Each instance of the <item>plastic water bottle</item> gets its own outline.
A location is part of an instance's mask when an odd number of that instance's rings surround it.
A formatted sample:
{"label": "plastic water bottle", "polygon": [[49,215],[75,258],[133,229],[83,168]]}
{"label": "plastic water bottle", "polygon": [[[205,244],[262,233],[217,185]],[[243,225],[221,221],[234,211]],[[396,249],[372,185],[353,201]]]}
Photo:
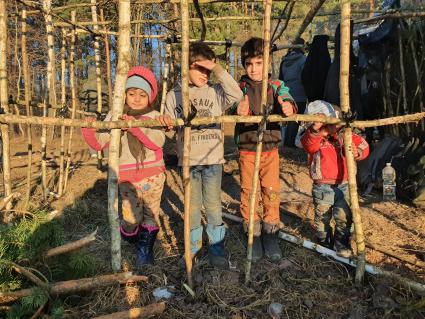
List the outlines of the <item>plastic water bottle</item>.
{"label": "plastic water bottle", "polygon": [[383,186],[383,200],[386,201],[391,201],[396,200],[396,173],[394,169],[391,165],[391,163],[386,163],[386,168],[385,166],[382,172]]}

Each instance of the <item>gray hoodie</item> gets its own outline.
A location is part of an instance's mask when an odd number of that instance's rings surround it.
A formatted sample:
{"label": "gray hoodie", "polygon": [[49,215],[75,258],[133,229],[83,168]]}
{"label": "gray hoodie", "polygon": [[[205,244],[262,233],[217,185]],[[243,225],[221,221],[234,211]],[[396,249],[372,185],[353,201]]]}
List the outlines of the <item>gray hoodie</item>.
{"label": "gray hoodie", "polygon": [[[189,96],[190,102],[197,110],[197,117],[202,117],[221,116],[229,108],[234,104],[242,100],[243,94],[238,84],[219,64],[212,70],[218,83],[214,84],[209,83],[201,87],[190,86],[189,91]],[[195,127],[192,127],[191,138],[190,166],[220,164],[224,163],[224,146],[222,137],[220,124],[212,124]],[[178,85],[167,94],[165,109],[165,114],[169,115],[173,118],[183,118],[181,86]],[[177,128],[177,146],[180,167],[183,161],[183,127]]]}

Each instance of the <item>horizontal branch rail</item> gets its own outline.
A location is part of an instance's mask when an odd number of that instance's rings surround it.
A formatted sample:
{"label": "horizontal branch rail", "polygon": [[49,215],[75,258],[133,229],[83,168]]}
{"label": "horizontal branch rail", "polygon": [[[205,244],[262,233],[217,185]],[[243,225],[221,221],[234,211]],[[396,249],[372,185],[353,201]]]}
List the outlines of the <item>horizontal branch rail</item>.
{"label": "horizontal branch rail", "polygon": [[[163,126],[158,120],[138,120],[126,121],[120,120],[116,121],[104,122],[98,121],[94,122],[78,119],[50,118],[46,117],[26,116],[6,114],[0,115],[0,123],[57,126],[80,127],[102,129],[133,128],[131,127],[159,127]],[[362,128],[406,123],[413,122],[418,122],[425,118],[425,112],[375,120],[363,121],[355,121],[351,123],[351,127]],[[230,116],[202,117],[196,118],[191,121],[192,126],[206,125],[222,123],[260,123],[263,118],[262,116]],[[284,117],[280,115],[270,115],[267,120],[269,122],[320,122],[328,124],[336,124],[345,125],[344,120],[316,115],[297,114],[289,117]],[[185,122],[181,119],[176,119],[173,126],[183,126]]]}

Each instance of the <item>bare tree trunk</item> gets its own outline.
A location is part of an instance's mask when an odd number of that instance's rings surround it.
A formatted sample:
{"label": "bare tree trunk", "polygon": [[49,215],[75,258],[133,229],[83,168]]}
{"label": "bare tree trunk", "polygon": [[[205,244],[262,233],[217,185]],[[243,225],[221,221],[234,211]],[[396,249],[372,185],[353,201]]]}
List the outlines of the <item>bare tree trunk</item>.
{"label": "bare tree trunk", "polygon": [[[365,267],[365,244],[357,190],[356,177],[356,163],[352,151],[352,127],[346,127],[344,133],[344,150],[347,163],[348,179],[351,209],[353,217],[353,221],[355,228],[357,251],[357,260],[355,280],[356,284],[362,284],[363,282]],[[350,36],[351,0],[341,0],[341,34],[340,81],[340,94],[341,108],[343,112],[350,112],[349,84],[350,56]]]}
{"label": "bare tree trunk", "polygon": [[[21,64],[18,55],[18,10],[16,7],[15,25],[15,44],[14,49],[15,59],[15,63],[16,63],[18,67],[17,86],[17,93],[15,101],[21,100],[21,88],[20,90],[21,75],[22,71],[21,70]],[[16,2],[15,5],[16,6]]]}
{"label": "bare tree trunk", "polygon": [[[267,123],[259,123],[259,129],[260,133],[258,137],[258,142],[257,142],[253,176],[252,183],[252,187],[249,199],[249,217],[248,232],[247,257],[245,279],[246,285],[250,280],[251,270],[254,227],[254,219],[255,207],[258,184],[260,160],[262,151],[262,143],[264,131]],[[267,105],[267,98],[268,80],[270,51],[271,23],[271,16],[272,0],[265,0],[265,7],[263,27],[263,66],[262,83],[261,106],[261,114],[265,113],[264,105]]]}
{"label": "bare tree trunk", "polygon": [[374,0],[369,0],[369,8],[370,12],[369,13],[369,17],[372,17],[374,15],[375,5]]}
{"label": "bare tree trunk", "polygon": [[[190,168],[190,152],[191,126],[184,126],[184,133],[183,158],[183,173],[184,195],[184,236],[185,258],[186,269],[189,287],[193,288],[192,269],[191,243],[190,240],[190,225],[191,191]],[[188,77],[189,73],[189,15],[188,0],[181,0],[180,5],[181,10],[182,38],[181,40],[182,44],[181,75],[182,83],[182,104],[184,117],[187,118],[189,114],[189,107],[190,103],[189,96],[189,81]]]}
{"label": "bare tree trunk", "polygon": [[[107,76],[108,90],[109,108],[111,108],[113,103],[113,92],[111,76],[111,67],[110,54],[110,50],[108,36],[106,33],[104,37],[105,52],[106,56],[106,60]],[[100,13],[100,17],[101,21],[104,21],[103,9],[101,9]],[[105,25],[104,29],[105,33],[107,31],[106,27]]]}
{"label": "bare tree trunk", "polygon": [[[24,88],[24,94],[26,114],[28,116],[32,115],[30,104],[31,95],[30,80],[28,61],[27,48],[26,37],[27,27],[26,23],[27,15],[25,8],[22,11],[22,31],[21,42],[22,62],[23,66]],[[32,163],[32,131],[31,126],[29,123],[27,126],[27,133],[28,143],[27,150],[28,154],[27,156],[28,160],[27,169],[27,184],[25,198],[25,207],[28,207],[30,195],[31,187]]]}
{"label": "bare tree trunk", "polygon": [[[75,50],[76,34],[76,30],[74,26],[71,33],[71,44],[69,58],[69,70],[70,80],[71,98],[72,104],[71,119],[75,118],[77,103],[76,83],[75,78]],[[64,185],[63,189],[64,191],[67,187],[69,172],[71,161],[72,142],[74,129],[72,126],[70,129],[68,145],[67,150],[67,155],[66,166],[64,176]],[[76,21],[76,12],[75,10],[71,12],[71,21],[75,23]]]}
{"label": "bare tree trunk", "polygon": [[[0,0],[0,105],[5,113],[9,113],[8,96],[8,85],[7,81],[8,77],[7,72],[7,33],[8,35],[7,26],[7,9],[5,0]],[[11,187],[10,164],[10,156],[9,125],[5,124],[1,124],[1,130],[3,149],[3,169],[4,189],[5,197],[11,195],[12,191]],[[11,202],[9,202],[5,209],[11,209]]]}
{"label": "bare tree trunk", "polygon": [[[121,129],[113,129],[111,133],[108,161],[109,166],[108,171],[108,217],[110,226],[111,238],[112,269],[118,271],[121,267],[121,258],[120,239],[118,213],[118,185],[119,163],[119,153],[121,133]],[[113,105],[112,110],[112,120],[117,120],[122,113],[125,100],[125,85],[130,62],[130,0],[119,0],[119,21],[118,54],[118,62],[116,76]]]}
{"label": "bare tree trunk", "polygon": [[[299,28],[297,32],[292,39],[294,40],[300,37],[306,29],[310,24],[314,17],[321,7],[326,0],[317,0],[317,2],[312,6],[310,10],[305,17],[304,20]],[[340,0],[343,1],[345,0]]]}
{"label": "bare tree trunk", "polygon": [[[96,68],[97,100],[97,111],[99,115],[102,111],[102,93],[101,76],[100,61],[99,42],[99,38],[96,34],[94,42],[94,48]],[[93,30],[97,35],[99,31],[97,13],[97,8],[96,0],[91,0],[91,5],[92,3],[91,9],[93,25]],[[98,150],[97,155],[98,165],[98,169],[101,170],[102,168],[102,152]]]}
{"label": "bare tree trunk", "polygon": [[165,54],[164,71],[162,79],[162,93],[160,109],[160,113],[163,114],[165,106],[167,90],[167,88],[169,73],[171,61],[171,44],[167,43],[165,46]]}
{"label": "bare tree trunk", "polygon": [[[47,73],[47,84],[48,100],[45,101],[44,112],[43,116],[47,117],[48,115],[47,105],[50,104],[54,109],[56,105],[55,82],[54,78],[55,72],[55,63],[54,44],[53,31],[52,20],[52,16],[46,13],[45,15],[47,38],[48,50]],[[43,199],[46,200],[47,198],[47,154],[47,127],[43,127],[42,130],[41,142],[42,154],[42,160],[41,164],[42,170],[42,185]],[[43,0],[43,8],[45,12],[50,12],[51,8],[51,0]]]}
{"label": "bare tree trunk", "polygon": [[[61,58],[61,103],[64,108],[66,104],[66,84],[65,80],[66,74],[66,31],[62,28],[62,35]],[[61,197],[63,193],[64,179],[64,160],[65,130],[65,126],[61,126],[60,141],[60,150],[59,171],[58,192],[58,196]]]}

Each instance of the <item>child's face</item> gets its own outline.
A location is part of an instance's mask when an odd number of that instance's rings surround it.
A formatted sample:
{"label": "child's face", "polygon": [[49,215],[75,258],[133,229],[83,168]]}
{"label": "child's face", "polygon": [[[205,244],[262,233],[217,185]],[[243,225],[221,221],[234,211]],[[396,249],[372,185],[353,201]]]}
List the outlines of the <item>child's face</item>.
{"label": "child's face", "polygon": [[127,104],[131,109],[140,110],[147,108],[149,105],[149,99],[148,95],[144,90],[136,88],[131,88],[127,90],[126,95],[126,102]]}
{"label": "child's face", "polygon": [[189,80],[190,84],[194,85],[197,87],[201,87],[207,84],[208,82],[211,71],[208,70],[198,65],[192,64],[189,69]]}
{"label": "child's face", "polygon": [[263,65],[263,57],[261,56],[256,56],[258,57],[253,57],[245,59],[245,63],[244,67],[247,75],[251,80],[256,81],[262,81]]}

